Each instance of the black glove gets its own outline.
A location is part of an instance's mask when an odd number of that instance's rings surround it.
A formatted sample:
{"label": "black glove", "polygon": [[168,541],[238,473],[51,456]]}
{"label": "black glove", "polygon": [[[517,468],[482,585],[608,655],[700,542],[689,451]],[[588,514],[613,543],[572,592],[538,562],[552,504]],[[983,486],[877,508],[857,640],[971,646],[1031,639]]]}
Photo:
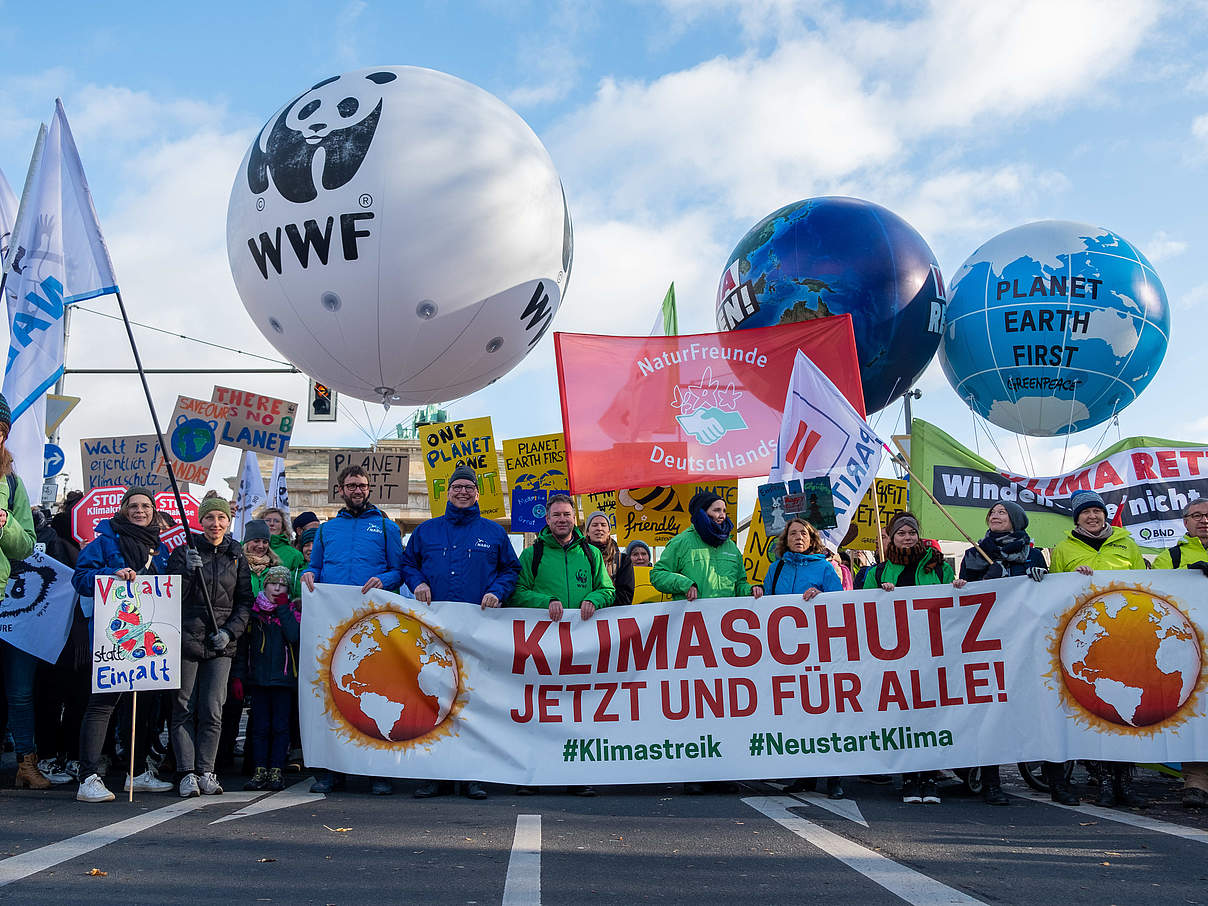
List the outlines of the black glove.
{"label": "black glove", "polygon": [[1049,570],[1043,567],[1032,567],[1027,570],[1027,576],[1034,581],[1041,582]]}
{"label": "black glove", "polygon": [[201,568],[203,560],[200,554],[195,548],[188,548],[185,556],[187,569],[191,572],[195,571]]}
{"label": "black glove", "polygon": [[1192,564],[1189,564],[1188,569],[1194,569],[1198,570],[1208,577],[1208,562],[1200,561]]}
{"label": "black glove", "polygon": [[225,650],[231,642],[231,635],[224,629],[218,629],[208,637],[208,643],[213,650],[221,652]]}

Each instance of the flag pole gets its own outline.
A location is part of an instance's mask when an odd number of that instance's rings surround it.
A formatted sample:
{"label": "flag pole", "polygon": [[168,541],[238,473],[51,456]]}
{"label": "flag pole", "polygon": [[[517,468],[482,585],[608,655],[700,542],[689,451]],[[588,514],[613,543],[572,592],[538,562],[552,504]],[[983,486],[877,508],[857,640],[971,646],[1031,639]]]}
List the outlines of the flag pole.
{"label": "flag pole", "polygon": [[876,486],[876,478],[874,477],[871,493],[873,503],[875,524],[877,529],[876,538],[877,551],[879,561],[885,562],[884,537],[884,530],[882,527],[878,496]]}
{"label": "flag pole", "polygon": [[[115,294],[148,405],[160,450],[177,506],[182,525],[184,529],[186,546],[194,550],[196,542],[190,529],[178,484],[167,448],[141,359],[124,304],[120,289]],[[207,611],[215,632],[220,628],[214,611],[209,588],[204,580],[198,583],[202,589]]]}
{"label": "flag pole", "polygon": [[129,802],[133,802],[134,783],[135,757],[136,714],[137,704],[137,690],[133,690],[132,695],[131,734],[129,781]]}
{"label": "flag pole", "polygon": [[948,510],[938,500],[926,485],[910,468],[908,463],[903,456],[894,453],[885,448],[891,454],[891,460],[898,463],[922,489],[932,502],[951,523],[968,543],[990,564],[994,562],[979,545],[959,524]]}

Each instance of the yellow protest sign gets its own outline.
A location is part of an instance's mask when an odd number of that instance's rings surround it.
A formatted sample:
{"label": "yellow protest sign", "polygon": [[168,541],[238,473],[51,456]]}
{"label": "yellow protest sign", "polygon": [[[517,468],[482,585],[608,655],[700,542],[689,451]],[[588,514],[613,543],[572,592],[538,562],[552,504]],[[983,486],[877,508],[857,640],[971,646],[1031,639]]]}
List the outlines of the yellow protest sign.
{"label": "yellow protest sign", "polygon": [[565,441],[562,433],[503,440],[502,446],[509,489],[550,490],[568,491],[569,485],[565,462]]}
{"label": "yellow protest sign", "polygon": [[618,543],[623,547],[636,538],[653,546],[666,546],[671,539],[691,525],[688,505],[694,495],[703,490],[714,492],[725,501],[731,518],[735,519],[738,500],[737,480],[693,483],[666,487],[649,487],[617,491],[616,527]]}
{"label": "yellow protest sign", "polygon": [[489,416],[456,422],[437,423],[420,427],[420,439],[432,516],[442,515],[445,509],[447,484],[454,469],[460,465],[468,465],[476,471],[480,494],[479,505],[482,516],[496,518],[505,516],[496,449]]}
{"label": "yellow protest sign", "polygon": [[[872,488],[861,502],[853,518],[843,546],[847,550],[877,550],[877,532],[875,520],[875,512],[872,499]],[[908,484],[907,480],[877,478],[875,483],[882,528],[886,527],[893,515],[907,509],[907,490]]]}
{"label": "yellow protest sign", "polygon": [[759,502],[756,501],[743,552],[745,570],[749,582],[753,585],[762,584],[770,565],[774,558],[774,546],[775,538],[769,538],[766,533]]}
{"label": "yellow protest sign", "polygon": [[671,597],[655,589],[650,580],[651,567],[634,566],[634,589],[633,604],[638,604],[671,600]]}
{"label": "yellow protest sign", "polygon": [[579,510],[584,521],[594,512],[598,510],[604,512],[608,518],[614,534],[616,530],[617,494],[614,490],[580,495],[578,499]]}

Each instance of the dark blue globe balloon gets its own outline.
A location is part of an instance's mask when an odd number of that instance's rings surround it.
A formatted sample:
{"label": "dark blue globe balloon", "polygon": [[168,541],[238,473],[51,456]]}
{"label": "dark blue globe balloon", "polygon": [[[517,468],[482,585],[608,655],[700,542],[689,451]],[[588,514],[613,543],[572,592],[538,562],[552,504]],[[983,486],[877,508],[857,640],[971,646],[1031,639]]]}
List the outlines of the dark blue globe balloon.
{"label": "dark blue globe balloon", "polygon": [[720,330],[770,326],[847,313],[852,316],[867,414],[877,411],[909,390],[934,356],[941,337],[945,303],[943,281],[935,256],[921,235],[893,212],[867,201],[845,197],[819,197],[790,204],[765,217],[748,232],[730,255],[717,295],[716,322]]}

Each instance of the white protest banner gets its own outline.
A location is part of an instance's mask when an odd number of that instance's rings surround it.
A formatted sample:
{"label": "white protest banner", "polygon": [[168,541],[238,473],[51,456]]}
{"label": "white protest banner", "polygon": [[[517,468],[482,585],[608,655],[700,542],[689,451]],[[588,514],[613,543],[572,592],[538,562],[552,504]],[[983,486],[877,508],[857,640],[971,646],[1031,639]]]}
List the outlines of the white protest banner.
{"label": "white protest banner", "polygon": [[82,470],[86,489],[109,486],[142,487],[155,492],[169,490],[169,484],[158,443],[154,434],[87,438],[80,440]]}
{"label": "white protest banner", "polygon": [[72,569],[48,556],[44,551],[37,549],[24,560],[14,562],[4,599],[0,601],[0,639],[52,665],[56,662],[67,639],[73,616],[74,589],[71,584]]}
{"label": "white protest banner", "polygon": [[884,444],[834,384],[802,351],[797,350],[788,388],[770,482],[778,482],[796,478],[825,477],[832,485],[835,527],[819,531],[823,539],[836,547],[842,543],[851,520],[864,496],[872,486],[881,463]]}
{"label": "white protest banner", "polygon": [[92,666],[92,691],[97,692],[116,692],[173,689],[180,688],[181,630],[180,576],[139,576],[133,581],[124,581],[114,576],[97,576],[95,581]]}
{"label": "white protest banner", "polygon": [[302,737],[308,764],[361,775],[440,779],[460,778],[514,784],[630,783],[887,773],[1034,760],[1092,759],[1175,763],[1208,752],[1202,627],[1208,625],[1204,577],[1194,570],[1052,574],[1039,583],[1020,577],[978,583],[822,594],[807,603],[795,596],[659,603],[601,609],[588,621],[572,610],[556,624],[543,611],[443,602],[427,606],[380,591],[322,584],[303,598],[300,691]]}
{"label": "white protest banner", "polygon": [[288,450],[291,432],[296,420],[297,403],[245,391],[217,386],[213,389],[212,401],[229,407],[227,418],[220,426],[219,443],[254,452],[281,456]]}

